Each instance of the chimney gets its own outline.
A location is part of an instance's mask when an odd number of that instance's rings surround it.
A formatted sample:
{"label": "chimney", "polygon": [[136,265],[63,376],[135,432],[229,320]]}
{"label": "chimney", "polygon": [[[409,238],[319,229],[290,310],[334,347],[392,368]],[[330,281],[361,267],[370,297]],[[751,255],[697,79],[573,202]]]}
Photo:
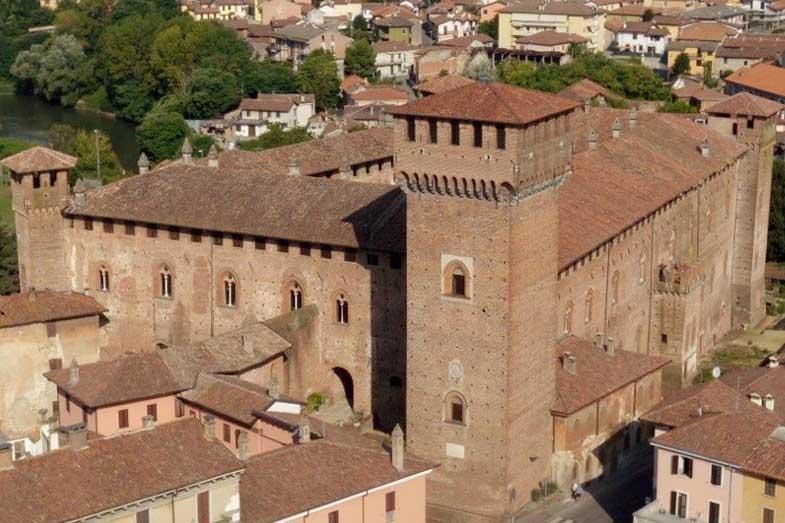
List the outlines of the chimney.
{"label": "chimney", "polygon": [[218,154],[215,144],[212,144],[209,150],[208,155],[208,167],[215,168],[219,167]]}
{"label": "chimney", "polygon": [[299,438],[299,443],[302,444],[307,443],[311,441],[311,435],[310,426],[306,417],[302,417],[299,424],[298,428]]}
{"label": "chimney", "polygon": [[562,356],[562,364],[565,371],[572,375],[577,375],[577,360],[574,354],[570,352],[565,352]]}
{"label": "chimney", "polygon": [[241,460],[245,460],[248,456],[248,435],[246,431],[242,431],[238,437],[238,458]]}
{"label": "chimney", "polygon": [[605,351],[608,355],[612,355],[611,356],[615,354],[615,342],[614,338],[610,337],[606,338]]}
{"label": "chimney", "polygon": [[192,154],[193,150],[189,139],[187,136],[184,140],[181,150],[182,156],[182,160],[186,163],[191,163],[192,159]]}
{"label": "chimney", "polygon": [[622,126],[620,118],[617,116],[613,124],[612,131],[612,137],[615,139],[620,137],[621,136]]}
{"label": "chimney", "polygon": [[142,152],[139,158],[137,163],[139,174],[143,174],[149,171],[149,160],[144,152]]}
{"label": "chimney", "polygon": [[242,335],[242,343],[244,351],[247,354],[253,354],[254,352],[254,345],[253,341],[250,336],[246,335]]}
{"label": "chimney", "polygon": [[777,368],[779,365],[779,361],[776,355],[770,355],[767,359],[767,367],[770,368]]}
{"label": "chimney", "polygon": [[709,143],[707,138],[706,137],[702,143],[701,142],[700,149],[701,155],[704,157],[709,157],[710,155],[710,150]]}
{"label": "chimney", "polygon": [[85,423],[81,423],[68,432],[68,445],[74,450],[79,450],[87,447],[87,431]]}
{"label": "chimney", "polygon": [[143,423],[143,428],[148,429],[153,427],[154,422],[154,418],[150,415],[146,415],[145,417],[144,415],[142,419]]}
{"label": "chimney", "polygon": [[774,397],[770,394],[766,394],[763,399],[763,406],[767,409],[771,411],[775,410],[774,409]]}
{"label": "chimney", "polygon": [[634,107],[630,110],[629,115],[629,128],[632,129],[636,127],[638,120],[639,114],[638,116],[638,111],[636,107]]}
{"label": "chimney", "polygon": [[288,174],[291,176],[300,176],[301,172],[296,159],[293,155],[289,160],[288,167]]}
{"label": "chimney", "polygon": [[273,377],[271,379],[270,385],[268,389],[268,395],[273,399],[278,399],[280,395],[279,392],[277,378]]}
{"label": "chimney", "polygon": [[591,101],[592,100],[588,99],[584,101],[584,111],[585,113],[589,113],[591,110]]}
{"label": "chimney", "polygon": [[207,414],[204,418],[204,427],[205,433],[209,439],[215,439],[215,418],[212,414]]}
{"label": "chimney", "polygon": [[396,425],[391,435],[391,458],[393,467],[401,473],[404,469],[404,434],[399,424]]}
{"label": "chimney", "polygon": [[79,367],[75,358],[73,358],[69,368],[69,386],[74,386],[79,383],[80,373]]}
{"label": "chimney", "polygon": [[703,408],[702,406],[698,406],[696,414],[697,414],[697,417],[702,417],[703,413]]}
{"label": "chimney", "polygon": [[598,140],[599,138],[597,132],[594,128],[591,128],[589,132],[588,140],[589,146],[589,150],[596,150],[598,146]]}

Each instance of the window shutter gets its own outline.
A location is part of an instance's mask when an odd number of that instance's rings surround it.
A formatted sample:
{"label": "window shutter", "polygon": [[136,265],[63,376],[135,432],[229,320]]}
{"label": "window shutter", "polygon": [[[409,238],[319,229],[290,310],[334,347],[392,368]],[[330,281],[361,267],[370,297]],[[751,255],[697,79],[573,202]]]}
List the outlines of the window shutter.
{"label": "window shutter", "polygon": [[684,473],[687,477],[692,478],[693,459],[685,458],[684,461]]}
{"label": "window shutter", "polygon": [[206,491],[198,493],[197,500],[198,523],[210,523],[209,491]]}
{"label": "window shutter", "polygon": [[136,515],[136,523],[149,523],[149,510],[142,510],[144,511],[137,512]]}
{"label": "window shutter", "polygon": [[671,491],[670,496],[670,511],[669,511],[671,515],[675,515],[676,514],[677,506],[677,492],[673,491]]}
{"label": "window shutter", "polygon": [[391,512],[395,511],[395,492],[391,492],[386,494],[385,498],[386,506],[386,512]]}
{"label": "window shutter", "polygon": [[674,455],[673,455],[671,459],[671,474],[674,475],[678,474],[678,456]]}

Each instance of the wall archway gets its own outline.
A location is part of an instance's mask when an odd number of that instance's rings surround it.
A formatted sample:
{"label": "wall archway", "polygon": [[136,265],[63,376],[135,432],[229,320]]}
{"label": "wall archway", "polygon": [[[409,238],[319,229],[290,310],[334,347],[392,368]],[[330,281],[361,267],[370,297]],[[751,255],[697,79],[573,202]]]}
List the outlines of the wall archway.
{"label": "wall archway", "polygon": [[333,367],[332,371],[336,378],[337,377],[343,390],[343,394],[350,408],[354,409],[354,382],[350,372],[341,367]]}

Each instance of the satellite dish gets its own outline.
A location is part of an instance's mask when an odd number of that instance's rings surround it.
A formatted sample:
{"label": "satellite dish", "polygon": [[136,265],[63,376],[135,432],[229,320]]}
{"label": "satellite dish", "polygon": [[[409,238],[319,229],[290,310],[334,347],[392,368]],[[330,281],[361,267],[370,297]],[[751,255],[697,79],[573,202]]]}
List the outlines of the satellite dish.
{"label": "satellite dish", "polygon": [[721,375],[721,370],[719,366],[715,366],[712,370],[712,376],[714,379],[718,379]]}

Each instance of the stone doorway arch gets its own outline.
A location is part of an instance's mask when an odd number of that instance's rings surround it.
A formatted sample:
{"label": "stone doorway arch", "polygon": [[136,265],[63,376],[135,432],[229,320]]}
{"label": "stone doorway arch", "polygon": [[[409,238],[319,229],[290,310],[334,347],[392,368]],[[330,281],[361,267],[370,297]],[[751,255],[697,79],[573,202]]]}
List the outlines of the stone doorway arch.
{"label": "stone doorway arch", "polygon": [[342,387],[344,396],[350,408],[354,410],[354,383],[351,374],[345,369],[341,367],[333,367],[332,370],[334,374],[338,379]]}

